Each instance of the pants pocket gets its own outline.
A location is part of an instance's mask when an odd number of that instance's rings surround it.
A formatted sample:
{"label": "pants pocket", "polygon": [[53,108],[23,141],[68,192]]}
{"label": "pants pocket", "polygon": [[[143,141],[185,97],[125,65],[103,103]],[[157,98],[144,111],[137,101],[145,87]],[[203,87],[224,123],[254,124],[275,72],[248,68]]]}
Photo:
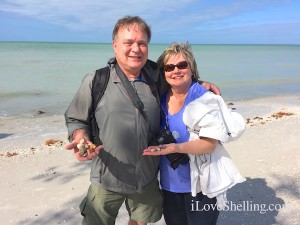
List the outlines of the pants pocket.
{"label": "pants pocket", "polygon": [[84,212],[86,208],[87,202],[87,195],[82,201],[79,206],[80,211],[82,216],[86,217],[85,216],[85,213]]}

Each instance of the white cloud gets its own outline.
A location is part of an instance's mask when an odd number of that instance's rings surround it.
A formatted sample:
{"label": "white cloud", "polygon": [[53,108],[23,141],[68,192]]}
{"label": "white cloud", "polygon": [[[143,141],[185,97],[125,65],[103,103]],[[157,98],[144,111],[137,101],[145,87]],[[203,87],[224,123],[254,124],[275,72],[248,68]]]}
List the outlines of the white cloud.
{"label": "white cloud", "polygon": [[[271,20],[273,24],[287,22],[283,15],[288,15],[287,11],[276,18],[276,14],[269,13],[267,18],[265,12],[273,7],[278,10],[296,2],[287,0],[262,0],[258,1],[248,0],[223,1],[197,0],[178,0],[174,2],[167,0],[109,0],[50,0],[46,1],[42,0],[1,0],[0,5],[0,12],[17,15],[30,18],[50,24],[53,24],[76,32],[80,31],[97,32],[99,37],[103,32],[110,33],[117,19],[125,15],[138,15],[145,19],[151,26],[153,31],[153,39],[159,40],[174,41],[180,39],[187,39],[198,38],[196,32],[215,31],[217,32],[223,29],[228,29],[246,26],[269,24]],[[289,22],[298,22],[291,19]],[[300,20],[298,15],[298,21]]]}
{"label": "white cloud", "polygon": [[54,24],[66,27],[70,29],[79,30],[87,30],[95,28],[111,27],[119,17],[131,14],[141,15],[145,19],[149,19],[157,17],[162,10],[173,11],[179,8],[183,5],[189,4],[192,0],[179,0],[174,4],[170,4],[170,2],[166,0],[145,0],[147,1],[133,0],[126,1],[120,0],[114,0],[110,1],[104,0],[84,0],[80,1],[68,0],[50,0],[46,1],[40,0],[5,0],[0,3],[0,11],[29,17],[52,24]]}

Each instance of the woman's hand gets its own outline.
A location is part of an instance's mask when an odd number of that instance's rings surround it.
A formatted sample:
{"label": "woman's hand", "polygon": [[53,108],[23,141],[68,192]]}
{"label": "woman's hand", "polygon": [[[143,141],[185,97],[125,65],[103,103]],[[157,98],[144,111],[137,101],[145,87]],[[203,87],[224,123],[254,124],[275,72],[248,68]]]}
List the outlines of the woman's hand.
{"label": "woman's hand", "polygon": [[178,145],[174,144],[176,143],[170,143],[172,144],[167,144],[156,146],[150,146],[146,149],[143,151],[143,155],[146,156],[150,156],[165,155],[173,153],[176,153],[178,150]]}
{"label": "woman's hand", "polygon": [[173,153],[197,154],[201,154],[212,153],[216,147],[218,142],[218,140],[210,138],[202,137],[195,140],[190,141],[176,144],[175,143],[167,144],[156,146],[150,146],[146,149],[143,151],[143,155],[157,156],[158,155],[165,155]]}

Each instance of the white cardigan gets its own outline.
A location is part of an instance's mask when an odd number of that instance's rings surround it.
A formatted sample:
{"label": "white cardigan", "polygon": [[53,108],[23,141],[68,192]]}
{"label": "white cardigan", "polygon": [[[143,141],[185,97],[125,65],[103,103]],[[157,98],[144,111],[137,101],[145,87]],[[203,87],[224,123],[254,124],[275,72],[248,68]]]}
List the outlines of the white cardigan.
{"label": "white cardigan", "polygon": [[228,109],[224,101],[221,96],[215,95],[210,92],[208,92],[187,105],[183,114],[183,121],[190,131],[190,140],[194,140],[200,137],[207,137],[219,140],[219,142],[213,152],[209,154],[189,154],[190,160],[191,190],[193,196],[202,191],[202,193],[210,198],[216,197],[219,209],[223,209],[227,203],[226,192],[227,190],[236,184],[245,181],[235,166],[227,151],[226,151],[221,142],[229,142],[238,139],[243,133],[245,129],[245,121],[241,115]]}

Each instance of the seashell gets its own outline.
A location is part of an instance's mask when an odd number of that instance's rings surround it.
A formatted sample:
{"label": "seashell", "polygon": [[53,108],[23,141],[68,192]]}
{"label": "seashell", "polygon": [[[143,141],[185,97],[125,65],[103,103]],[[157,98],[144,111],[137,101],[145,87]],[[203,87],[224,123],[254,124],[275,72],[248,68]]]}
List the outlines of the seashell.
{"label": "seashell", "polygon": [[77,144],[77,148],[79,149],[79,152],[81,156],[85,156],[89,155],[95,150],[96,146],[97,145],[92,144],[88,144],[84,142],[86,141],[83,139],[82,138],[79,142],[79,144]]}
{"label": "seashell", "polygon": [[84,156],[87,151],[87,147],[86,149],[84,142],[86,141],[83,139],[82,138],[79,142],[79,144],[77,144],[77,147],[79,150],[80,155]]}

